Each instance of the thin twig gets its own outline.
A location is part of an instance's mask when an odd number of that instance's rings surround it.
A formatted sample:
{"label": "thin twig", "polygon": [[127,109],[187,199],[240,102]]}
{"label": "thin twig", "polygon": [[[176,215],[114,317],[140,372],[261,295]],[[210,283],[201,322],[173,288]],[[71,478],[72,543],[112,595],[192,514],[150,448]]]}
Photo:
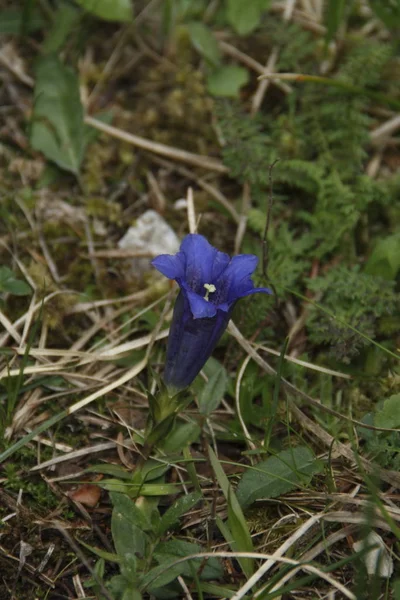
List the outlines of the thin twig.
{"label": "thin twig", "polygon": [[131,144],[140,148],[168,158],[220,173],[228,173],[229,169],[216,159],[196,154],[160,143],[152,141],[106,124],[90,116],[86,116],[84,120],[86,124],[111,136]]}
{"label": "thin twig", "polygon": [[196,217],[194,203],[193,191],[191,187],[189,187],[187,193],[187,214],[189,230],[191,234],[195,234],[197,231]]}

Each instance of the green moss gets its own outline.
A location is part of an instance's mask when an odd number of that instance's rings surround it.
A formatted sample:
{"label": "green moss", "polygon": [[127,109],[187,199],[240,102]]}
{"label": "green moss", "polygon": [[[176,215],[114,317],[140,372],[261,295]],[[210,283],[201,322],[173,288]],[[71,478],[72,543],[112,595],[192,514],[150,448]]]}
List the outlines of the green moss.
{"label": "green moss", "polygon": [[108,223],[117,224],[121,224],[121,206],[116,202],[111,201],[99,196],[90,196],[85,199],[86,212],[89,216],[104,220]]}

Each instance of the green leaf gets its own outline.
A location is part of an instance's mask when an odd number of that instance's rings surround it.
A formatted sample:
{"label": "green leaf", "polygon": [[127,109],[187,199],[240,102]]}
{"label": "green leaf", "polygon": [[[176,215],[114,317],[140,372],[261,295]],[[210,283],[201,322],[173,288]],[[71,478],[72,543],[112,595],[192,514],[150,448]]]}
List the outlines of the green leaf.
{"label": "green leaf", "polygon": [[219,598],[231,598],[237,593],[234,589],[222,586],[223,585],[217,585],[214,583],[202,582],[200,587],[202,591],[207,593],[208,595]]}
{"label": "green leaf", "polygon": [[40,29],[44,23],[43,19],[39,11],[34,10],[30,17],[28,22],[23,22],[23,9],[5,9],[0,12],[0,34],[5,34],[18,35],[22,33],[25,28],[25,33],[31,33]]}
{"label": "green leaf", "polygon": [[214,373],[203,388],[198,400],[200,414],[209,415],[216,409],[217,409],[226,391],[228,379],[225,369],[221,365]]}
{"label": "green leaf", "polygon": [[122,595],[121,600],[142,600],[142,596],[140,592],[136,587],[132,586],[131,586],[124,590]]}
{"label": "green leaf", "polygon": [[382,277],[385,279],[396,279],[398,273],[400,269],[400,233],[397,233],[380,240],[376,245],[366,264],[365,270],[366,274]]}
{"label": "green leaf", "polygon": [[239,35],[246,35],[255,29],[260,23],[262,14],[268,7],[270,3],[270,0],[251,0],[246,2],[245,0],[227,0],[227,9],[226,13],[228,22]]}
{"label": "green leaf", "polygon": [[[202,547],[198,544],[175,539],[170,541],[160,543],[156,548],[154,552],[154,557],[161,565],[189,555],[202,552]],[[182,571],[184,576],[192,578],[192,571],[191,566],[195,566],[196,571],[201,569],[201,579],[219,579],[223,574],[223,570],[218,559],[210,557],[207,562],[203,570],[204,563],[203,559],[199,558],[183,563],[184,567]]]}
{"label": "green leaf", "polygon": [[161,519],[158,529],[158,535],[160,536],[173,526],[174,524],[178,522],[179,518],[194,507],[199,502],[202,497],[202,493],[194,492],[180,497],[164,514]]}
{"label": "green leaf", "polygon": [[400,26],[400,0],[369,0],[370,7],[375,13],[378,18],[381,19],[388,29],[392,29]]}
{"label": "green leaf", "polygon": [[117,553],[121,561],[121,573],[131,582],[135,582],[136,566],[138,558],[145,557],[148,544],[148,539],[146,534],[136,525],[131,521],[134,519],[133,512],[129,509],[128,516],[124,513],[127,508],[126,503],[123,503],[121,498],[117,498],[118,495],[114,495],[113,499],[118,506],[114,505],[111,522],[111,528],[114,545]]}
{"label": "green leaf", "polygon": [[[120,600],[141,600],[142,598],[140,593],[135,584],[128,579],[123,575],[116,575],[107,581],[107,588],[111,595],[108,597],[113,598]],[[99,591],[96,595],[96,598],[106,598]],[[93,598],[92,594],[89,598]]]}
{"label": "green leaf", "polygon": [[129,496],[116,492],[111,492],[110,495],[114,508],[120,512],[129,522],[144,531],[152,530],[151,524],[146,515],[134,502]]}
{"label": "green leaf", "polygon": [[377,412],[374,418],[374,425],[378,427],[391,428],[400,428],[400,394],[395,394],[385,400],[383,404],[383,408]]}
{"label": "green leaf", "polygon": [[[231,486],[229,489],[227,504],[228,502],[228,523],[234,542],[231,546],[233,551],[248,552],[253,552],[254,549],[249,529],[246,520]],[[240,561],[241,567],[248,578],[254,573],[254,561],[250,558],[241,558]]]}
{"label": "green leaf", "polygon": [[17,279],[12,271],[8,267],[4,266],[0,268],[0,292],[7,292],[11,294],[20,296],[32,294],[32,291],[29,285],[23,281]]}
{"label": "green leaf", "polygon": [[145,575],[142,580],[140,586],[142,591],[146,590],[153,592],[164,587],[180,575],[193,580],[193,570],[199,572],[201,580],[219,580],[223,575],[223,570],[218,559],[210,557],[205,561],[201,558],[194,559],[175,565],[173,564],[177,559],[186,557],[190,555],[202,552],[202,547],[197,544],[179,540],[171,540],[171,541],[159,543],[154,552],[154,558],[160,564]]}
{"label": "green leaf", "polygon": [[118,563],[122,560],[120,558],[117,554],[106,551],[100,548],[95,547],[88,544],[82,540],[78,539],[79,543],[94,554],[105,560],[109,562],[113,562]]}
{"label": "green leaf", "polygon": [[169,464],[150,458],[146,460],[140,471],[135,471],[132,475],[132,482],[140,484],[144,482],[148,483],[157,479],[159,479],[170,469]]}
{"label": "green leaf", "polygon": [[115,477],[117,477],[121,479],[130,480],[132,479],[132,473],[128,471],[119,465],[105,464],[96,464],[98,465],[93,465],[87,468],[85,472],[92,473],[96,473],[109,475]]}
{"label": "green leaf", "polygon": [[99,486],[109,491],[113,491],[123,493],[128,495],[131,497],[135,497],[140,493],[141,496],[161,496],[179,493],[181,490],[180,486],[172,483],[148,484],[133,484],[121,481],[117,479],[105,479],[97,483]]}
{"label": "green leaf", "polygon": [[325,40],[327,44],[332,40],[336,33],[340,25],[344,18],[346,6],[346,0],[328,0],[326,11],[326,15],[325,19],[327,30]]}
{"label": "green leaf", "polygon": [[110,21],[129,22],[133,20],[133,9],[131,0],[76,0],[77,4],[92,14],[102,19]]}
{"label": "green leaf", "polygon": [[218,67],[221,61],[221,53],[217,41],[212,32],[207,26],[200,22],[191,22],[186,25],[189,34],[190,40],[195,49],[208,61],[214,66]]}
{"label": "green leaf", "polygon": [[278,454],[267,459],[259,463],[254,467],[245,472],[236,490],[237,497],[240,504],[244,508],[258,499],[265,498],[274,498],[290,491],[300,485],[308,484],[313,474],[321,471],[321,462],[316,459],[313,453],[309,448],[299,446],[291,449],[282,451]]}
{"label": "green leaf", "polygon": [[230,65],[226,66],[223,66],[209,74],[207,78],[207,88],[210,94],[220,97],[237,97],[242,86],[248,83],[249,79],[249,73],[245,68],[234,65]]}
{"label": "green leaf", "polygon": [[168,453],[180,451],[185,447],[197,441],[201,433],[201,427],[196,423],[191,422],[187,423],[174,423],[173,427],[170,433],[168,433],[166,439],[161,443],[158,446]]}
{"label": "green leaf", "polygon": [[63,65],[55,55],[50,55],[41,58],[37,63],[34,107],[31,130],[31,143],[34,148],[44,153],[46,157],[54,162],[64,169],[77,174],[83,157],[84,137],[83,110],[80,99],[78,77],[71,69]]}
{"label": "green leaf", "polygon": [[[217,480],[228,503],[228,523],[230,531],[232,534],[233,541],[226,539],[230,544],[233,551],[246,551],[250,552],[254,550],[250,534],[247,523],[237,497],[234,492],[224,471],[217,457],[210,446],[208,450],[211,464],[215,473]],[[251,576],[254,570],[253,568],[254,560],[247,558],[238,558],[238,561],[247,577]]]}
{"label": "green leaf", "polygon": [[42,46],[43,53],[56,53],[63,45],[72,31],[77,25],[82,15],[81,11],[72,4],[68,2],[61,2],[57,8],[53,22]]}
{"label": "green leaf", "polygon": [[177,565],[172,564],[177,559],[175,558],[170,560],[171,564],[167,569],[165,564],[158,565],[149,571],[140,582],[141,590],[145,591],[148,587],[149,592],[152,593],[157,590],[163,588],[174,580],[183,573],[185,567],[185,563],[181,563]]}

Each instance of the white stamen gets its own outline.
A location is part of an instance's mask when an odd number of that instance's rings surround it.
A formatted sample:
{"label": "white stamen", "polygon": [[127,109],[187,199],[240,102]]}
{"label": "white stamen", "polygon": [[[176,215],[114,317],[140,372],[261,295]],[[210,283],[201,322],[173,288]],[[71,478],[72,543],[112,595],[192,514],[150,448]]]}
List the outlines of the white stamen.
{"label": "white stamen", "polygon": [[216,288],[214,284],[209,284],[207,283],[203,285],[206,290],[206,293],[204,297],[205,301],[209,301],[209,295],[210,293],[214,293],[216,290]]}

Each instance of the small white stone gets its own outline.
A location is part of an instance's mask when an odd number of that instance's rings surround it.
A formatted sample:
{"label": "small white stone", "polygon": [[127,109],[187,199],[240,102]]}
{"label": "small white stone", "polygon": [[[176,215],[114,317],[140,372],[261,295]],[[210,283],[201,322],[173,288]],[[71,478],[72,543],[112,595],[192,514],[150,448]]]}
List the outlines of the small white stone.
{"label": "small white stone", "polygon": [[118,248],[140,253],[149,253],[149,257],[140,257],[130,259],[132,264],[132,272],[137,276],[141,276],[145,272],[151,269],[150,261],[154,257],[160,254],[175,254],[179,249],[180,242],[174,231],[163,218],[156,212],[152,210],[148,210],[139,217],[134,225],[130,227],[122,238],[118,241]]}

